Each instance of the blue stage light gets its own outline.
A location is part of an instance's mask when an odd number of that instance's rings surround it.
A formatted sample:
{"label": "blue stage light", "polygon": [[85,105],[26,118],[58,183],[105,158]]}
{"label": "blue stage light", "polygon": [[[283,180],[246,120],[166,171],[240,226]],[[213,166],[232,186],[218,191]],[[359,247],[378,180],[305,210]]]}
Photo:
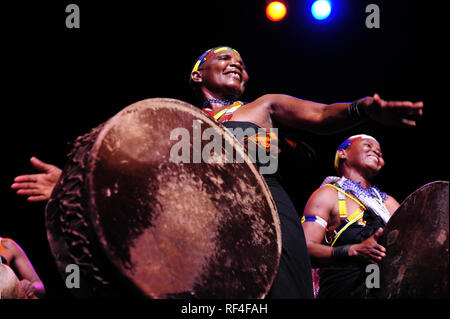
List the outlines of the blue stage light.
{"label": "blue stage light", "polygon": [[313,3],[311,7],[311,12],[314,18],[318,20],[323,20],[327,18],[330,15],[331,11],[331,4],[329,1],[325,0],[318,0]]}

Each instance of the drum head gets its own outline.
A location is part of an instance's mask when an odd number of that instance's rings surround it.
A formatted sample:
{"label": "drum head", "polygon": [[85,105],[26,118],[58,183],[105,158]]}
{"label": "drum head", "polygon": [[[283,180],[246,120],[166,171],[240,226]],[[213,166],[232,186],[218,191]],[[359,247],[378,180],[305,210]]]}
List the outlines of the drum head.
{"label": "drum head", "polygon": [[379,298],[449,298],[448,281],[449,259],[449,184],[445,180],[428,184],[420,188],[409,196],[401,205],[386,225],[383,236],[378,242],[387,249],[387,254],[380,264],[380,288],[370,290]]}
{"label": "drum head", "polygon": [[28,299],[27,296],[14,272],[8,265],[4,264],[0,264],[0,299]]}
{"label": "drum head", "polygon": [[[96,138],[87,160],[85,189],[89,219],[95,236],[110,263],[134,287],[150,298],[262,298],[268,291],[277,271],[281,250],[281,236],[277,211],[266,183],[233,135],[224,127],[198,109],[186,103],[171,99],[157,98],[142,101],[129,106],[105,123]],[[211,157],[213,150],[207,147],[213,138],[220,139],[223,147]],[[227,156],[230,150],[236,154],[231,162]],[[212,162],[203,162],[207,156]]]}

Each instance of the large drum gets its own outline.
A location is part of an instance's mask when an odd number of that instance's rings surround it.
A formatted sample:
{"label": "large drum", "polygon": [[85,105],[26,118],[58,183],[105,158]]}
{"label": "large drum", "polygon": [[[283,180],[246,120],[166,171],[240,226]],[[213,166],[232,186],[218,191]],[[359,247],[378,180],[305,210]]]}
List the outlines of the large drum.
{"label": "large drum", "polygon": [[[156,98],[142,101],[129,106],[103,124],[76,140],[74,148],[46,207],[46,224],[49,243],[61,275],[77,297],[222,298],[261,298],[266,295],[277,272],[281,250],[281,236],[276,208],[266,183],[239,143],[227,129],[200,110],[184,102],[172,99]],[[219,151],[210,147],[213,138],[222,143]]]}
{"label": "large drum", "polygon": [[449,183],[445,181],[438,181],[423,186],[409,196],[401,205],[387,224],[379,241],[387,250],[387,256],[379,263],[380,275],[380,287],[371,289],[370,296],[381,298],[449,298],[448,278],[449,274]]}

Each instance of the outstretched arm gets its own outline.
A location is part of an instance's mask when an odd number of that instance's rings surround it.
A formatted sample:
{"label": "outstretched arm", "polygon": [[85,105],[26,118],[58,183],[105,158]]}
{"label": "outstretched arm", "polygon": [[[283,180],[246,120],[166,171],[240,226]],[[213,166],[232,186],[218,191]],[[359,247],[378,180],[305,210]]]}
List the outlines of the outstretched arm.
{"label": "outstretched arm", "polygon": [[272,94],[263,97],[268,105],[271,119],[275,122],[294,128],[299,128],[319,134],[330,134],[348,129],[361,123],[361,122],[369,119],[385,125],[416,126],[416,120],[423,114],[423,102],[397,101],[384,101],[377,93],[372,97],[366,97],[352,103],[336,103],[328,105],[299,99],[288,95]]}
{"label": "outstretched arm", "polygon": [[62,172],[58,167],[41,161],[35,157],[30,158],[31,164],[42,173],[27,175],[20,175],[15,178],[11,188],[16,190],[17,195],[28,196],[27,200],[32,202],[45,201],[49,199],[54,188]]}

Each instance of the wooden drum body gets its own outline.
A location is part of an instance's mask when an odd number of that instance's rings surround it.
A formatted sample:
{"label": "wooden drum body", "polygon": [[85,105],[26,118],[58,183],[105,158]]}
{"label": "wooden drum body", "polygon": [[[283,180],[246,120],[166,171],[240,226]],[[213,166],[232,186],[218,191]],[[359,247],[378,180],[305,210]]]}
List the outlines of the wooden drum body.
{"label": "wooden drum body", "polygon": [[[266,295],[277,272],[281,250],[281,236],[276,208],[266,183],[235,138],[227,129],[200,110],[184,102],[172,99],[154,98],[132,104],[89,133],[77,139],[66,166],[46,208],[47,231],[51,249],[63,278],[68,278],[67,265],[74,264],[80,269],[80,286],[72,289],[76,296],[84,298],[99,297],[197,298],[261,298]],[[199,151],[205,150],[210,140],[204,135],[206,128],[222,141],[223,148],[210,162],[198,161]],[[174,147],[183,137],[187,139],[188,162],[174,162]],[[243,161],[230,161],[225,159],[231,148]]]}

